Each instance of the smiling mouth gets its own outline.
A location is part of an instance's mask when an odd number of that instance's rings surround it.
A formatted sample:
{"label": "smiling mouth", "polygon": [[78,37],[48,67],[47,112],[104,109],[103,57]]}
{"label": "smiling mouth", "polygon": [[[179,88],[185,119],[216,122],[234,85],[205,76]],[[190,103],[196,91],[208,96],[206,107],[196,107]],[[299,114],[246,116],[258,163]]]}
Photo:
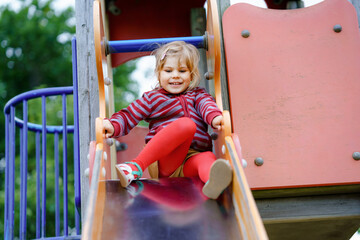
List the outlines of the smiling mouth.
{"label": "smiling mouth", "polygon": [[181,85],[183,83],[170,83],[170,85]]}

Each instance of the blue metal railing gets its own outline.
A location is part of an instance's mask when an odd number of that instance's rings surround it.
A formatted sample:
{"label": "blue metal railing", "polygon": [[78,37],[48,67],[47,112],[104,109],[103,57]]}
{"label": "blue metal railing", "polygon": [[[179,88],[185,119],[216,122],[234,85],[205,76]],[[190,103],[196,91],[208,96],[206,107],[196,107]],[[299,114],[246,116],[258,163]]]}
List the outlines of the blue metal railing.
{"label": "blue metal railing", "polygon": [[144,39],[126,40],[108,41],[107,44],[108,49],[107,52],[111,54],[113,53],[136,52],[141,52],[152,51],[159,47],[159,45],[165,44],[174,41],[183,41],[192,44],[198,48],[206,48],[206,36],[192,36],[190,37],[184,37],[164,38]]}
{"label": "blue metal railing", "polygon": [[[73,52],[73,77],[74,87],[65,87],[49,88],[30,91],[19,95],[13,98],[6,104],[4,109],[5,117],[5,159],[6,163],[5,176],[5,194],[4,239],[15,239],[15,212],[18,211],[19,219],[19,233],[18,238],[23,239],[33,238],[40,239],[80,239],[80,214],[81,198],[80,187],[79,138],[78,115],[77,80],[76,57],[76,41],[74,38],[72,42]],[[54,151],[55,175],[55,184],[54,188],[55,196],[55,207],[55,237],[49,237],[46,233],[47,211],[47,186],[48,182],[47,175],[48,167],[46,163],[53,159],[47,159],[47,148],[53,147]],[[74,150],[74,185],[75,189],[74,194],[75,222],[76,236],[69,236],[68,195],[68,134],[73,134]],[[51,96],[61,96],[62,100],[62,125],[58,126],[51,126],[47,125],[47,118],[46,99]],[[36,236],[27,236],[27,232],[28,216],[27,215],[28,187],[36,187]],[[31,99],[41,99],[41,124],[32,123],[28,121],[28,101]],[[74,93],[74,126],[67,126],[67,96]],[[28,179],[28,162],[35,160],[36,178],[35,186],[29,186]],[[62,177],[60,177],[59,144],[60,146],[59,136],[62,135],[63,162],[62,169]],[[35,143],[35,158],[30,160],[28,151],[29,141]],[[20,186],[17,188],[16,177],[16,161],[20,161]],[[15,108],[22,104],[22,119],[15,117]],[[18,210],[15,205],[15,193],[20,193],[20,200]],[[50,135],[53,135],[54,146],[47,146],[47,142]],[[35,139],[30,141],[28,133],[35,134]],[[62,219],[63,227],[61,228],[61,219],[60,212],[62,206],[63,215]],[[19,142],[20,150],[16,152],[16,143]],[[62,185],[62,194],[60,192],[60,185]],[[35,224],[32,218],[30,224]],[[16,134],[18,128],[20,134]]]}

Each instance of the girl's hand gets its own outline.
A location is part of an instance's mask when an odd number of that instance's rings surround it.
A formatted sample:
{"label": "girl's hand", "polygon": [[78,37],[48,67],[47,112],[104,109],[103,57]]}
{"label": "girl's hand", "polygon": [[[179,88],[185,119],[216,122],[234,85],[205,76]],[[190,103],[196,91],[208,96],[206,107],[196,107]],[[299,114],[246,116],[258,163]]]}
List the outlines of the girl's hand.
{"label": "girl's hand", "polygon": [[109,120],[105,119],[103,121],[103,127],[105,131],[105,138],[111,138],[113,135],[115,130],[113,126]]}
{"label": "girl's hand", "polygon": [[211,124],[213,128],[218,129],[220,131],[223,127],[224,122],[223,120],[223,116],[221,115],[219,116],[218,116],[213,119]]}

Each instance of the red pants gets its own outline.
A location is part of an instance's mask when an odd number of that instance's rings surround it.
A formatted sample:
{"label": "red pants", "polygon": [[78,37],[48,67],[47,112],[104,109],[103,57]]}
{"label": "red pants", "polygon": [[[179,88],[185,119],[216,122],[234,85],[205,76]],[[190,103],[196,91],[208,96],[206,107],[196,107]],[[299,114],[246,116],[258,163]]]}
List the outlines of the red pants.
{"label": "red pants", "polygon": [[[157,133],[147,144],[138,156],[132,161],[137,163],[144,170],[151,164],[158,160],[159,174],[160,177],[168,177],[182,164],[186,156],[193,138],[196,131],[196,124],[189,118],[184,117],[173,122]],[[204,183],[208,181],[210,169],[212,164],[216,159],[214,154],[209,151],[205,152],[202,152],[191,157],[184,164],[183,172],[185,177],[191,177],[198,176]],[[137,168],[133,164],[131,167]]]}

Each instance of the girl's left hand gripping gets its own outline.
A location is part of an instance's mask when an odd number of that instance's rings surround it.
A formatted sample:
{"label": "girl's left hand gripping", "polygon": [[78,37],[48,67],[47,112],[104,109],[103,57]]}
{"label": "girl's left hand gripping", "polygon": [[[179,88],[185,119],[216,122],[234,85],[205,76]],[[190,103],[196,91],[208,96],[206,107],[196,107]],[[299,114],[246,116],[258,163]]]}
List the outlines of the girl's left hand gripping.
{"label": "girl's left hand gripping", "polygon": [[223,118],[224,117],[220,115],[220,116],[215,117],[212,121],[212,127],[220,131],[223,127],[224,123]]}
{"label": "girl's left hand gripping", "polygon": [[103,122],[103,126],[105,133],[105,138],[111,138],[113,136],[115,128],[114,130],[114,128],[110,121],[106,119],[104,119]]}

